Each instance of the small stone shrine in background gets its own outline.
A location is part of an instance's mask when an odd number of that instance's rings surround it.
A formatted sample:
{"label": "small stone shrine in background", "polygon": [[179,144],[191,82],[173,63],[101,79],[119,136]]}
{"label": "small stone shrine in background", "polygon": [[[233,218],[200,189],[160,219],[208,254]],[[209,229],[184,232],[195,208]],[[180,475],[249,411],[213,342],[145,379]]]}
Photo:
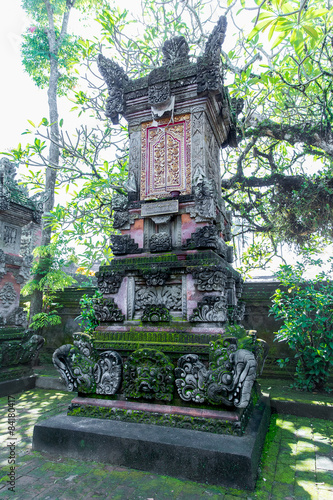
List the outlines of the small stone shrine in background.
{"label": "small stone shrine in background", "polygon": [[[74,333],[74,344],[63,345],[54,354],[54,362],[70,389],[79,392],[79,397],[73,399],[67,419],[35,426],[34,449],[62,450],[49,435],[56,425],[58,437],[67,442],[65,453],[78,456],[79,439],[89,440],[89,458],[200,481],[249,488],[254,488],[260,452],[270,415],[255,380],[264,362],[266,346],[251,335],[241,339],[225,334],[225,326],[239,324],[244,310],[241,300],[242,279],[232,266],[232,247],[227,244],[230,239],[230,220],[221,195],[220,148],[236,145],[235,120],[230,98],[223,84],[221,62],[221,46],[225,37],[226,21],[222,16],[208,39],[203,55],[194,63],[190,62],[188,44],[182,36],[174,38],[164,43],[162,65],[143,78],[132,81],[116,63],[99,55],[98,66],[108,86],[107,114],[116,125],[121,114],[128,122],[130,139],[127,196],[118,195],[113,198],[114,226],[121,234],[111,236],[114,259],[98,271],[98,286],[102,296],[94,301],[95,314],[100,323],[92,338],[84,333]],[[94,418],[103,418],[103,444],[94,433]]]}
{"label": "small stone shrine in background", "polygon": [[[27,253],[22,257],[21,252],[21,242],[23,230],[30,225],[30,232],[34,233],[41,223],[42,207],[31,199],[25,189],[18,185],[15,179],[16,171],[16,166],[4,157],[0,161],[0,395],[9,394],[33,386],[34,382],[32,375],[31,362],[43,344],[44,340],[41,336],[35,335],[28,331],[26,313],[20,305],[20,292],[22,284],[28,280],[33,257]],[[25,238],[31,240],[31,235]]]}

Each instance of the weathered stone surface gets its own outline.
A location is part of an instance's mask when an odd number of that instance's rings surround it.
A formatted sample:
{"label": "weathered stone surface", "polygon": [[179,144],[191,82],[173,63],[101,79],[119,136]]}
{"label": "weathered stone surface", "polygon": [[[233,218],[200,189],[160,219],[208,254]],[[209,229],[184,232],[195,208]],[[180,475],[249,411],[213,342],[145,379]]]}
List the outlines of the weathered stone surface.
{"label": "weathered stone surface", "polygon": [[73,334],[74,345],[68,344],[62,346],[53,353],[53,362],[60,374],[66,385],[68,391],[72,391],[76,390],[83,393],[92,393],[109,395],[113,395],[119,390],[122,379],[122,359],[118,353],[111,351],[104,351],[99,355],[93,346],[91,337],[88,334],[80,333]]}

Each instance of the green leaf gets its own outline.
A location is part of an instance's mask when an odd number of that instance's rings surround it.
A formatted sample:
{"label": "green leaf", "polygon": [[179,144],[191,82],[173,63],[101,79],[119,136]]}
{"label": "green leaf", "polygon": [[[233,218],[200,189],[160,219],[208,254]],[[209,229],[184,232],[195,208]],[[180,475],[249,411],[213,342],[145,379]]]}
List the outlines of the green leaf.
{"label": "green leaf", "polygon": [[312,27],[307,25],[304,25],[303,28],[309,35],[315,39],[318,39],[319,36],[318,33],[315,28]]}

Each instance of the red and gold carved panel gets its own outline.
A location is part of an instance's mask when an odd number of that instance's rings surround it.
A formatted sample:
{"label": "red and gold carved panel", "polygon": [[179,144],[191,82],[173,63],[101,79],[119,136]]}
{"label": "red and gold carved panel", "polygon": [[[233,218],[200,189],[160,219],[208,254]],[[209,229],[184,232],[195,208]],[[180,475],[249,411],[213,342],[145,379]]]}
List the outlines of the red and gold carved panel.
{"label": "red and gold carved panel", "polygon": [[159,120],[157,127],[153,126],[153,122],[142,123],[142,154],[141,177],[141,199],[153,199],[167,197],[172,191],[178,191],[182,194],[191,194],[191,150],[190,117],[189,113],[175,117],[174,122],[170,124],[170,118]]}

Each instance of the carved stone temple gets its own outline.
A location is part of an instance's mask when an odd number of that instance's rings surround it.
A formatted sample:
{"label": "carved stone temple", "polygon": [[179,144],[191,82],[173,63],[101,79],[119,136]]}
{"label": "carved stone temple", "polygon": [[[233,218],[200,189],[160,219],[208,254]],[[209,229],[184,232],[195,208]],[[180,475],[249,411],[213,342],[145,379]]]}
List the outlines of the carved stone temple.
{"label": "carved stone temple", "polygon": [[[22,240],[27,238],[27,234],[24,230],[29,226],[33,226],[30,233],[38,230],[41,219],[42,210],[38,203],[33,201],[15,179],[16,171],[15,165],[3,157],[0,161],[0,395],[8,394],[31,386],[32,376],[31,361],[43,344],[44,340],[41,336],[35,335],[28,331],[26,313],[20,305],[20,290],[23,283],[29,279],[32,257],[29,253],[22,255]],[[28,233],[28,240],[33,236]]]}
{"label": "carved stone temple", "polygon": [[[121,114],[127,121],[129,129],[129,171],[126,186],[128,194],[113,196],[114,226],[120,233],[110,236],[114,259],[98,271],[98,285],[102,297],[95,300],[94,310],[100,324],[92,337],[84,333],[73,334],[74,342],[55,350],[53,361],[70,389],[80,393],[72,400],[63,436],[77,435],[75,421],[90,428],[92,417],[105,419],[105,438],[114,452],[108,451],[97,457],[116,463],[163,473],[221,484],[253,487],[268,417],[255,379],[264,362],[265,352],[263,344],[251,335],[240,346],[238,338],[225,335],[225,325],[240,323],[243,313],[241,276],[232,268],[232,247],[227,244],[230,239],[230,219],[221,196],[220,148],[236,145],[234,113],[222,76],[220,52],[226,29],[226,20],[222,17],[207,41],[203,56],[190,63],[188,44],[182,36],[164,42],[162,63],[147,76],[132,81],[116,63],[99,55],[98,66],[108,86],[107,114],[116,125]],[[256,448],[254,463],[235,441],[258,425],[250,445]],[[37,427],[34,449],[45,449],[46,427]],[[137,451],[123,456],[121,439],[127,439]],[[143,455],[153,453],[157,460],[137,458],[141,445]],[[214,460],[210,454],[205,442],[211,442],[216,454]],[[181,450],[173,448],[175,435],[183,445]],[[209,472],[199,463],[213,459]],[[237,449],[234,456],[227,456],[226,450]],[[240,467],[249,469],[247,474],[240,475]],[[184,463],[188,463],[189,472],[184,472]],[[159,442],[159,435],[165,435],[165,441]]]}

